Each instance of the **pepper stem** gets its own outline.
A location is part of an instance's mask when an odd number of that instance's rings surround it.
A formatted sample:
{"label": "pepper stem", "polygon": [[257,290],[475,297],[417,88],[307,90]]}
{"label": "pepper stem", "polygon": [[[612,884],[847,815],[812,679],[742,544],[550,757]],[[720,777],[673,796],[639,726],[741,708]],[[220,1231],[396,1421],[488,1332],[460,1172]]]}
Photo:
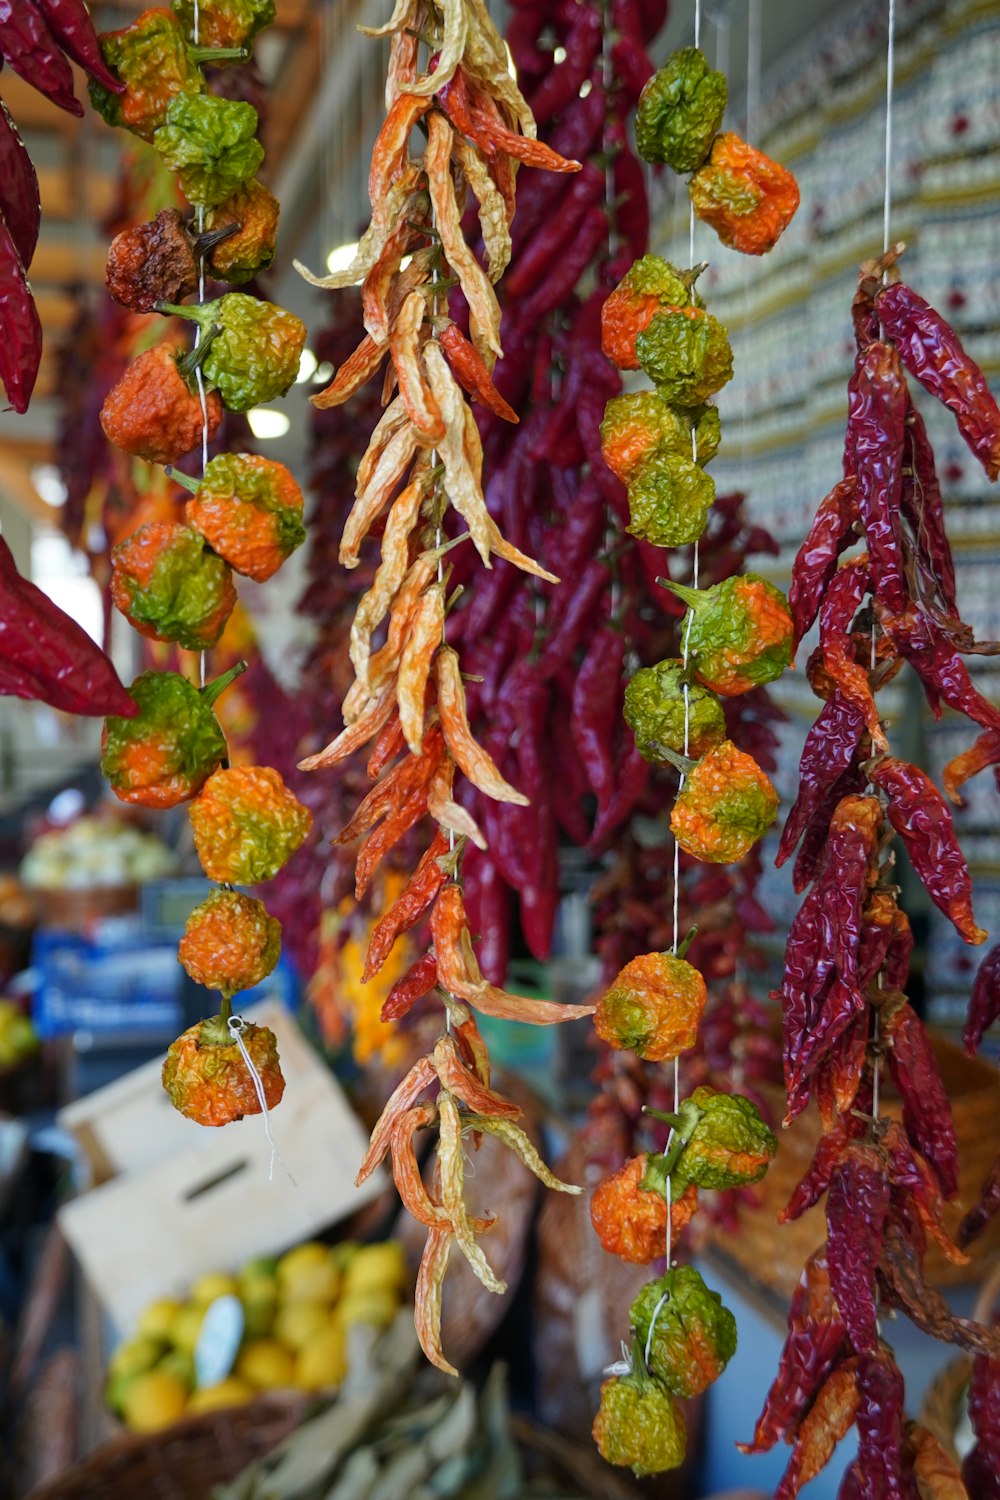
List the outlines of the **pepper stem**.
{"label": "pepper stem", "polygon": [[176,360],[178,371],[189,385],[197,369],[204,363],[216,334],[220,331],[218,323],[209,327],[197,344],[191,348],[188,352]]}
{"label": "pepper stem", "polygon": [[199,304],[176,304],[162,301],[155,304],[155,310],[165,316],[178,316],[205,326],[210,325],[214,318],[214,313],[218,303],[222,299],[216,299],[210,302]]}
{"label": "pepper stem", "polygon": [[165,476],[193,494],[198,492],[200,485],[200,481],[169,464],[164,467]]}
{"label": "pepper stem", "polygon": [[663,577],[658,577],[656,582],[671,591],[694,611],[701,607],[706,590],[694,589],[689,586],[680,584]]}
{"label": "pepper stem", "polygon": [[233,222],[212,230],[205,231],[195,237],[194,244],[195,253],[202,256],[209,254],[215,247],[241,230],[242,225],[234,220]]}
{"label": "pepper stem", "polygon": [[698,763],[692,758],[679,753],[667,746],[660,746],[659,751],[665,760],[684,776],[688,776]]}
{"label": "pepper stem", "polygon": [[683,959],[685,956],[698,932],[698,927],[696,923],[690,929],[686,936],[682,940],[677,947],[676,952],[676,957]]}
{"label": "pepper stem", "polygon": [[247,662],[239,661],[227,671],[200,689],[201,695],[209,706],[213,705],[221,694],[233,681],[247,670]]}
{"label": "pepper stem", "polygon": [[249,57],[249,51],[245,48],[217,48],[206,46],[189,45],[187,49],[189,58],[198,65],[205,63],[209,65],[226,61],[246,61]]}

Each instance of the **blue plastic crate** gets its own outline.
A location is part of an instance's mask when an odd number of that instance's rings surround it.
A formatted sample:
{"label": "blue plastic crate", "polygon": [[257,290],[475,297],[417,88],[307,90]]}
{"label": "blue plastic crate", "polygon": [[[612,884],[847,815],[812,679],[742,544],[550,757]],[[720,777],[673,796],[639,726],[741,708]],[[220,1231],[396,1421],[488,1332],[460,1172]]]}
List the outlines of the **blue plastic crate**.
{"label": "blue plastic crate", "polygon": [[32,1006],[33,1021],[41,1037],[48,1038],[83,1030],[100,1033],[175,1035],[181,1028],[183,972],[177,960],[176,944],[149,942],[134,919],[104,923],[93,936],[48,929],[37,932],[33,948],[33,963],[38,979]]}

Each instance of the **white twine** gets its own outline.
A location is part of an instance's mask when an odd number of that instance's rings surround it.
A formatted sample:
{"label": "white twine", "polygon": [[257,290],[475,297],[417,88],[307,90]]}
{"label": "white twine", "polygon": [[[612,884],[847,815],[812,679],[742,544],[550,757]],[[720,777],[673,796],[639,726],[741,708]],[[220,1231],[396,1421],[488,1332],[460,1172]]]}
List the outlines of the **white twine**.
{"label": "white twine", "polygon": [[240,1015],[231,1015],[227,1022],[228,1029],[236,1042],[252,1080],[262,1113],[265,1133],[270,1149],[268,1172],[268,1182],[273,1181],[273,1172],[275,1160],[279,1162],[293,1186],[298,1186],[296,1181],[275,1142],[271,1128],[269,1111],[262,1080],[243,1039],[246,1023]]}
{"label": "white twine", "polygon": [[608,1376],[616,1377],[625,1376],[631,1374],[632,1368],[630,1352],[628,1345],[623,1339],[620,1343],[621,1359],[605,1367],[603,1373]]}
{"label": "white twine", "polygon": [[893,145],[893,106],[896,5],[894,0],[888,0],[887,52],[886,71],[886,102],[883,225],[883,252],[888,251],[890,242],[891,189],[891,164]]}
{"label": "white twine", "polygon": [[655,1326],[660,1312],[670,1299],[669,1291],[664,1291],[655,1307],[645,1342],[644,1355],[644,1361],[648,1369]]}

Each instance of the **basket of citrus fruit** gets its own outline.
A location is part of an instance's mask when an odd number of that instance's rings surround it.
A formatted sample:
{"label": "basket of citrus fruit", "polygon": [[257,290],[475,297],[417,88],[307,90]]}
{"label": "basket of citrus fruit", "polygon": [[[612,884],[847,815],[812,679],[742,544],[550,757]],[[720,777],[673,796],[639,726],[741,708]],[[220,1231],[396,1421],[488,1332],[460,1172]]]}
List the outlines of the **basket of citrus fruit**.
{"label": "basket of citrus fruit", "polygon": [[131,1432],[159,1432],[184,1417],[243,1406],[266,1394],[284,1392],[311,1395],[338,1389],[347,1371],[352,1325],[363,1324],[382,1330],[392,1322],[408,1291],[402,1248],[395,1240],[369,1244],[306,1242],[275,1258],[254,1258],[234,1273],[212,1272],[199,1278],[185,1298],[159,1298],[145,1307],[133,1332],[111,1355],[105,1394],[108,1405]]}

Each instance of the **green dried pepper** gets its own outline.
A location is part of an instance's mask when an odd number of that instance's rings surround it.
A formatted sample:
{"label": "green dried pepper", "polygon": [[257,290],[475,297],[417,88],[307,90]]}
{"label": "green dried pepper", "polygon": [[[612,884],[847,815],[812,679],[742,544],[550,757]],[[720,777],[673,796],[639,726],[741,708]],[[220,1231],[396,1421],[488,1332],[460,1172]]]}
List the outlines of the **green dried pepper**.
{"label": "green dried pepper", "polygon": [[636,118],[636,142],[639,155],[648,162],[665,163],[681,174],[692,171],[701,165],[708,155],[714,137],[721,125],[727,102],[727,86],[724,74],[709,69],[707,61],[699,48],[692,47],[678,51],[644,86],[638,104]]}

